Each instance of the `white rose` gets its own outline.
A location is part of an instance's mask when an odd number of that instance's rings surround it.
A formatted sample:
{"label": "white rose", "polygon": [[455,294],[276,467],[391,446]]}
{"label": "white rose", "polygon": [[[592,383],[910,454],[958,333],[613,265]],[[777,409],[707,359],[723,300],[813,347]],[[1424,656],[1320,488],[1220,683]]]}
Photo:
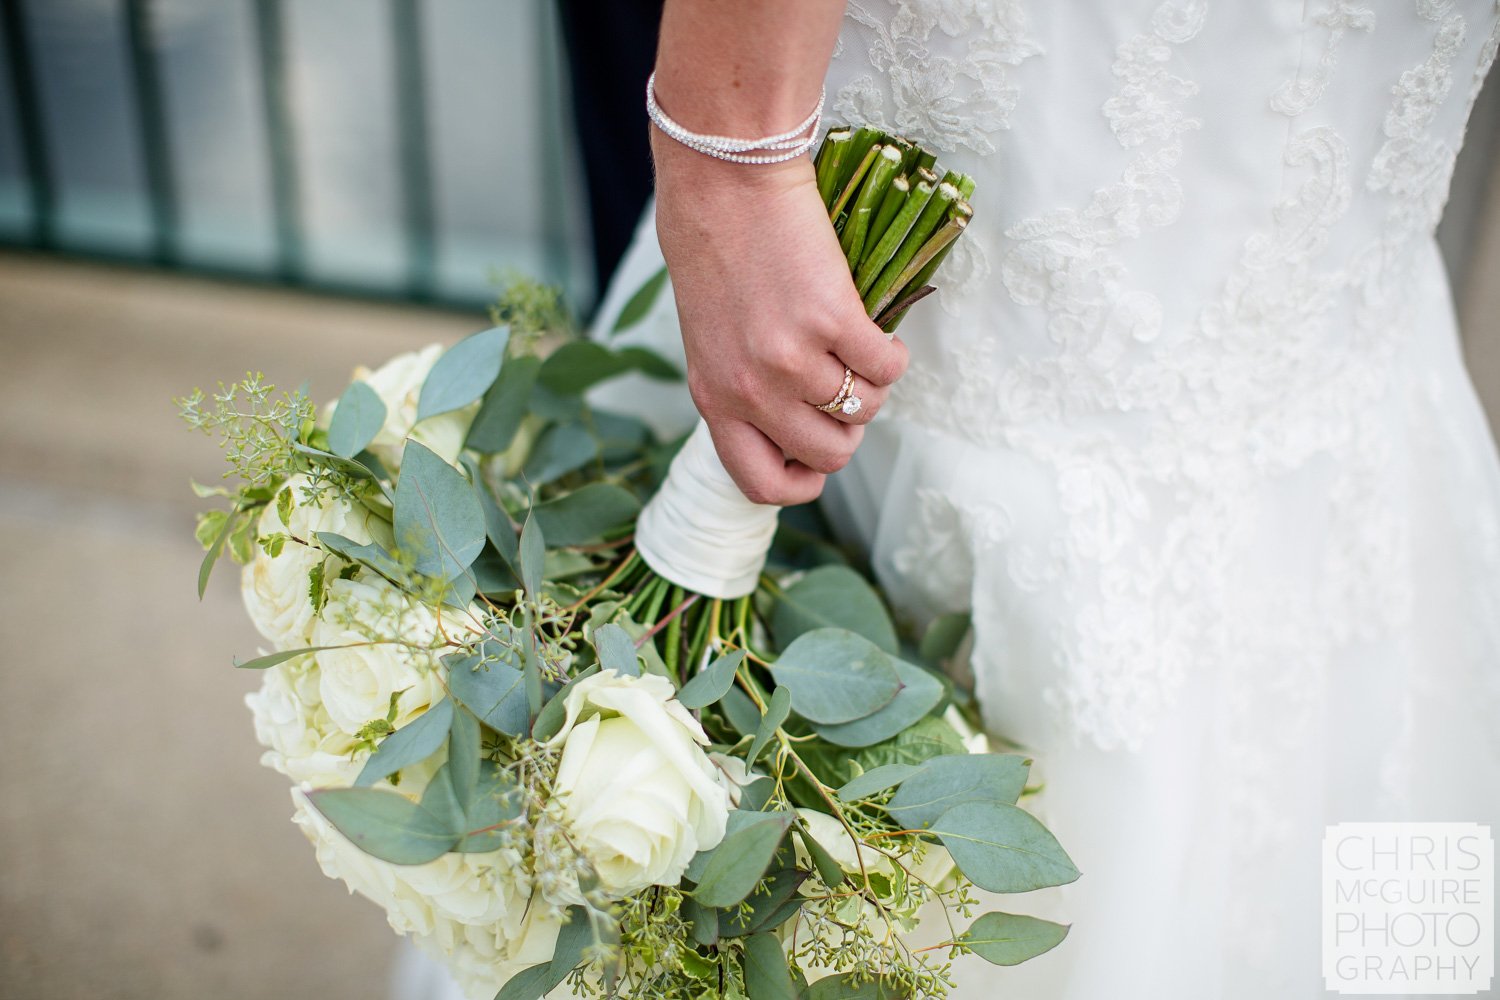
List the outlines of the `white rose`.
{"label": "white rose", "polygon": [[671,683],[658,675],[628,676],[606,669],[576,683],[565,699],[565,723],[548,745],[563,747],[555,789],[564,796],[564,820],[575,842],[594,865],[604,890],[620,898],[652,885],[677,885],[694,853],[714,847],[724,838],[730,796],[702,747],[710,742],[698,722],[676,701]]}
{"label": "white rose", "polygon": [[[533,906],[528,909],[517,937],[496,933],[493,926],[466,925],[439,919],[432,934],[415,938],[415,944],[445,966],[467,1000],[490,1000],[513,976],[531,966],[547,962],[552,958],[562,921],[543,907]],[[554,991],[553,997],[567,994]]]}
{"label": "white rose", "polygon": [[283,534],[289,536],[278,555],[272,557],[256,543],[252,560],[242,569],[242,598],[252,621],[263,636],[282,650],[309,646],[314,612],[310,590],[310,572],[329,555],[316,542],[317,532],[335,532],[363,545],[382,536],[389,538],[389,528],[380,518],[365,508],[355,508],[325,491],[320,504],[309,504],[303,492],[308,478],[298,474],[287,481],[293,502],[287,525],[282,524],[274,501],[264,509],[257,525],[257,538]]}
{"label": "white rose", "polygon": [[311,804],[301,789],[293,788],[292,793],[296,809],[293,820],[313,844],[318,862],[325,876],[344,881],[351,892],[365,896],[384,909],[390,926],[397,932],[424,935],[434,933],[437,918],[431,902],[407,883],[396,866],[367,854],[344,837]]}
{"label": "white rose", "polygon": [[[337,580],[328,586],[326,603],[312,630],[312,646],[347,647],[324,649],[315,654],[320,671],[319,695],[333,723],[346,733],[355,735],[368,721],[386,718],[393,693],[401,692],[394,724],[399,729],[442,696],[443,689],[437,673],[439,651],[407,646],[430,647],[438,641],[438,623],[433,611],[372,573],[353,580]],[[445,611],[444,626],[457,627],[466,620],[456,612]],[[384,641],[400,637],[402,644]]]}
{"label": "white rose", "polygon": [[252,712],[258,741],[267,748],[261,762],[297,781],[321,786],[345,786],[353,783],[368,752],[354,753],[354,741],[332,723],[322,706],[318,688],[318,670],[314,658],[308,654],[264,670],[260,689],[247,695],[245,701]]}
{"label": "white rose", "polygon": [[386,413],[385,422],[368,449],[391,471],[399,470],[404,444],[409,436],[452,464],[456,461],[478,408],[477,404],[429,418],[416,425],[417,407],[421,388],[433,366],[444,351],[443,345],[435,344],[418,351],[398,355],[374,371],[361,366],[355,370],[353,379],[367,383],[385,404]]}
{"label": "white rose", "polygon": [[742,798],[744,789],[766,776],[758,772],[749,772],[744,758],[718,752],[711,752],[708,757],[720,773],[720,782],[724,785],[729,796],[731,807],[738,808]]}
{"label": "white rose", "polygon": [[955,729],[969,753],[980,754],[990,753],[991,749],[990,740],[984,731],[973,727],[959,709],[954,705],[949,705],[943,716],[944,721]]}
{"label": "white rose", "polygon": [[327,876],[344,881],[352,891],[364,895],[386,910],[390,925],[398,932],[434,936],[450,949],[459,946],[459,937],[452,937],[455,926],[479,928],[478,941],[487,938],[503,948],[506,959],[527,937],[528,894],[518,853],[508,849],[480,854],[450,853],[420,865],[395,865],[367,854],[346,838],[312,805],[301,788],[293,788],[294,821],[314,845],[319,865]]}
{"label": "white rose", "polygon": [[425,864],[401,868],[400,874],[411,887],[429,901],[438,917],[472,926],[491,926],[507,940],[520,936],[530,894],[529,880],[524,874],[521,855],[512,848],[485,853],[450,853]]}

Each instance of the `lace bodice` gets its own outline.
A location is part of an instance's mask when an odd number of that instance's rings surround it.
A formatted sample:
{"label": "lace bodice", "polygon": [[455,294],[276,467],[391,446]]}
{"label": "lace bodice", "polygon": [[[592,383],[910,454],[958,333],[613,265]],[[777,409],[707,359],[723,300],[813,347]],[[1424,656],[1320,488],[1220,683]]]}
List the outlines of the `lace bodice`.
{"label": "lace bodice", "polygon": [[[1054,621],[1044,645],[1055,668],[1044,695],[1075,734],[1104,746],[1139,746],[1197,662],[1263,656],[1265,622],[1278,621],[1294,667],[1333,644],[1401,629],[1412,603],[1402,495],[1390,475],[1402,429],[1387,403],[1393,393],[1448,391],[1402,381],[1414,355],[1452,337],[1432,240],[1472,101],[1497,51],[1495,0],[1277,0],[1256,4],[1186,0],[1099,5],[986,0],[853,0],[828,82],[834,114],[887,127],[943,150],[944,164],[976,174],[975,224],[940,282],[942,308],[913,315],[901,331],[914,361],[887,409],[894,417],[988,451],[1013,472],[1004,490],[950,484],[922,490],[904,528],[884,527],[886,573],[906,597],[933,614],[975,599],[950,562],[930,557],[948,535],[962,540],[956,560],[997,559],[1016,594],[1049,594]],[[1329,499],[1325,535],[1309,540],[1306,592],[1260,596],[1253,612],[1245,608],[1238,569],[1259,537],[1268,481],[1285,482],[1311,468]],[[1493,511],[1484,544],[1500,568]]]}

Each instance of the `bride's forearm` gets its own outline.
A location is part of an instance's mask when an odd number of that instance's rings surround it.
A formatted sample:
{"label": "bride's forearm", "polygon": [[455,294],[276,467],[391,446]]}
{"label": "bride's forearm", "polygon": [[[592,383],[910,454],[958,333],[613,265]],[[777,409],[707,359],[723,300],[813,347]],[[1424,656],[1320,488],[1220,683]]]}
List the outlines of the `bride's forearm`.
{"label": "bride's forearm", "polygon": [[666,111],[689,130],[750,138],[794,128],[812,110],[827,70],[845,5],[844,0],[667,0],[663,13],[656,68],[658,97]]}

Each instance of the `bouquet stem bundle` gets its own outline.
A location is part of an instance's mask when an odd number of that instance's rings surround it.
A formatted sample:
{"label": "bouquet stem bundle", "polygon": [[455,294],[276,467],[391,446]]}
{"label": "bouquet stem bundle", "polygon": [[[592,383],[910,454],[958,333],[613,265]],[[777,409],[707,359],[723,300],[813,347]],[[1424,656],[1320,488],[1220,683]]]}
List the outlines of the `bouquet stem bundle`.
{"label": "bouquet stem bundle", "polygon": [[939,177],[934,155],[906,141],[870,128],[834,130],[827,135],[815,162],[818,189],[829,212],[868,315],[889,334],[894,332],[914,302],[931,291],[928,283],[972,217],[973,178],[950,171]]}

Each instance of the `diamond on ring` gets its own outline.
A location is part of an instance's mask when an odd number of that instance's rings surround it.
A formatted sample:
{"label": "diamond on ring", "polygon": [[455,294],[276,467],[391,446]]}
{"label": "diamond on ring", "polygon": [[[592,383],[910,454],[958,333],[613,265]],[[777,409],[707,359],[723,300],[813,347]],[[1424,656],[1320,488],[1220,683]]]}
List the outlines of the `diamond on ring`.
{"label": "diamond on ring", "polygon": [[843,402],[841,406],[841,411],[846,415],[852,416],[858,413],[862,408],[863,404],[861,398],[855,395],[849,395]]}

